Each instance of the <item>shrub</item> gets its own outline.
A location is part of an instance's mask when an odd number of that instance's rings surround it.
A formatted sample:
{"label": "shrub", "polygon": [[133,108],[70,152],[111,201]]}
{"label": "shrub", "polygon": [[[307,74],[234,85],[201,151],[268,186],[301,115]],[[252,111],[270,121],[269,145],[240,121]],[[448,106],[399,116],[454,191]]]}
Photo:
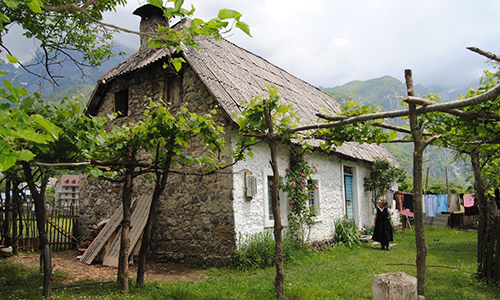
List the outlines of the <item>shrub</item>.
{"label": "shrub", "polygon": [[[251,269],[264,268],[274,266],[275,248],[274,236],[273,236],[272,231],[265,231],[250,236],[244,239],[240,239],[239,244],[239,249],[234,252],[232,268],[241,269]],[[308,248],[304,244],[296,242],[289,233],[285,233],[283,243],[283,258],[285,263],[301,257],[306,253]]]}
{"label": "shrub", "polygon": [[335,230],[334,235],[334,239],[337,244],[342,244],[350,248],[360,243],[361,234],[352,220],[350,220],[346,217],[335,220],[334,225]]}

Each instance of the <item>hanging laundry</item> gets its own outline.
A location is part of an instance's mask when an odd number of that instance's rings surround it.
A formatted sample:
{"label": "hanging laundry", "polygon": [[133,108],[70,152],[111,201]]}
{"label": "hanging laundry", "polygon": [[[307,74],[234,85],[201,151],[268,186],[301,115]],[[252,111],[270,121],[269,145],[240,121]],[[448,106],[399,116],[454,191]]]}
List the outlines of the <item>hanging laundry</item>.
{"label": "hanging laundry", "polygon": [[386,193],[385,197],[386,203],[387,203],[389,207],[388,208],[392,210],[392,208],[395,206],[393,205],[394,199],[393,201],[395,192],[391,190],[388,190]]}
{"label": "hanging laundry", "polygon": [[446,194],[440,194],[442,195],[437,195],[437,206],[436,213],[444,213],[448,212],[448,195]]}
{"label": "hanging laundry", "polygon": [[465,207],[465,210],[464,215],[471,216],[480,214],[477,206],[477,201],[474,197],[473,199],[474,203],[473,206],[469,207]]}
{"label": "hanging laundry", "polygon": [[463,196],[464,204],[465,208],[466,208],[474,206],[474,194],[467,194]]}
{"label": "hanging laundry", "polygon": [[396,202],[396,208],[398,211],[402,211],[404,210],[403,205],[404,197],[404,193],[397,191],[394,195],[394,199]]}
{"label": "hanging laundry", "polygon": [[414,211],[413,200],[413,194],[405,193],[404,194],[403,206],[405,209],[409,209],[412,213]]}
{"label": "hanging laundry", "polygon": [[447,211],[450,212],[455,213],[459,213],[461,209],[460,208],[460,198],[458,194],[450,194],[448,198],[448,202]]}
{"label": "hanging laundry", "polygon": [[434,217],[436,216],[437,204],[437,195],[431,194],[426,194],[428,195],[424,195],[424,213],[429,217]]}

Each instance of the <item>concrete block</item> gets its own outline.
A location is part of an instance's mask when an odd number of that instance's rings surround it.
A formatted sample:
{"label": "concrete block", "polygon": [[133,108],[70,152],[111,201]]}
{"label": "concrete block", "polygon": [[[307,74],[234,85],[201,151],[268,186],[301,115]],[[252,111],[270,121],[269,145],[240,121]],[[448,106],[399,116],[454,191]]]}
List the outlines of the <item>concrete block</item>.
{"label": "concrete block", "polygon": [[403,272],[396,273],[392,273],[380,274],[373,276],[372,282],[373,300],[415,300],[419,299],[417,292],[417,280],[414,276],[410,276]]}

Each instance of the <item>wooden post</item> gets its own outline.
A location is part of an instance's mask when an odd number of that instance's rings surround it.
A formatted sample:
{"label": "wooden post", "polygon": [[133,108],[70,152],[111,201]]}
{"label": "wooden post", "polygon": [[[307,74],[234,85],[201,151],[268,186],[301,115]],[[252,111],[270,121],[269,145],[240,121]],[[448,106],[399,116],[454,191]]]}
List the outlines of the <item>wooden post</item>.
{"label": "wooden post", "polygon": [[[411,132],[413,139],[414,146],[413,157],[413,178],[414,210],[414,218],[415,236],[417,252],[416,256],[417,274],[417,289],[418,295],[424,296],[425,292],[427,246],[425,239],[425,233],[423,207],[422,180],[422,175],[423,153],[426,146],[434,139],[424,140],[423,135],[424,126],[420,126],[416,110],[417,108],[415,103],[409,103],[409,117]],[[405,72],[405,77],[408,96],[415,96],[412,74],[412,70],[406,69]]]}
{"label": "wooden post", "polygon": [[445,171],[446,185],[447,193],[449,196],[450,192],[449,190],[448,175],[448,167],[445,167]]}
{"label": "wooden post", "polygon": [[427,192],[428,188],[428,181],[429,171],[429,167],[427,167],[426,174],[426,179],[425,188],[425,192]]}

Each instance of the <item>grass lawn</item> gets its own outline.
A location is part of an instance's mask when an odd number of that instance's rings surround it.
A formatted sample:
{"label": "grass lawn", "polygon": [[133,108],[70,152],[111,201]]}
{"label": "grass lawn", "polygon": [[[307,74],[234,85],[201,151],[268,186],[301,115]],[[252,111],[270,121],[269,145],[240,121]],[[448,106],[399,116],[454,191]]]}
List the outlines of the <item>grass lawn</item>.
{"label": "grass lawn", "polygon": [[[366,243],[352,249],[341,246],[310,254],[285,265],[285,286],[287,299],[371,299],[372,294],[371,287],[373,275],[390,272],[403,272],[416,277],[416,267],[409,265],[415,262],[415,251],[414,230],[397,233],[390,251],[383,251]],[[144,289],[136,289],[131,280],[131,294],[122,296],[116,283],[100,286],[85,286],[78,288],[58,289],[53,292],[55,299],[227,299],[274,299],[276,295],[273,284],[275,273],[273,268],[263,270],[241,271],[223,268],[206,270],[210,278],[201,282],[146,282]],[[487,284],[478,282],[473,278],[476,267],[476,251],[477,233],[473,231],[459,231],[430,226],[426,231],[426,238],[429,250],[427,261],[428,265],[448,266],[453,268],[427,267],[427,280],[426,299],[500,299],[500,288]],[[0,261],[0,291],[25,289],[41,285],[41,277],[34,272]],[[41,290],[34,294],[24,293],[0,294],[0,299],[41,299]],[[57,274],[56,278],[62,278],[65,274]]]}

